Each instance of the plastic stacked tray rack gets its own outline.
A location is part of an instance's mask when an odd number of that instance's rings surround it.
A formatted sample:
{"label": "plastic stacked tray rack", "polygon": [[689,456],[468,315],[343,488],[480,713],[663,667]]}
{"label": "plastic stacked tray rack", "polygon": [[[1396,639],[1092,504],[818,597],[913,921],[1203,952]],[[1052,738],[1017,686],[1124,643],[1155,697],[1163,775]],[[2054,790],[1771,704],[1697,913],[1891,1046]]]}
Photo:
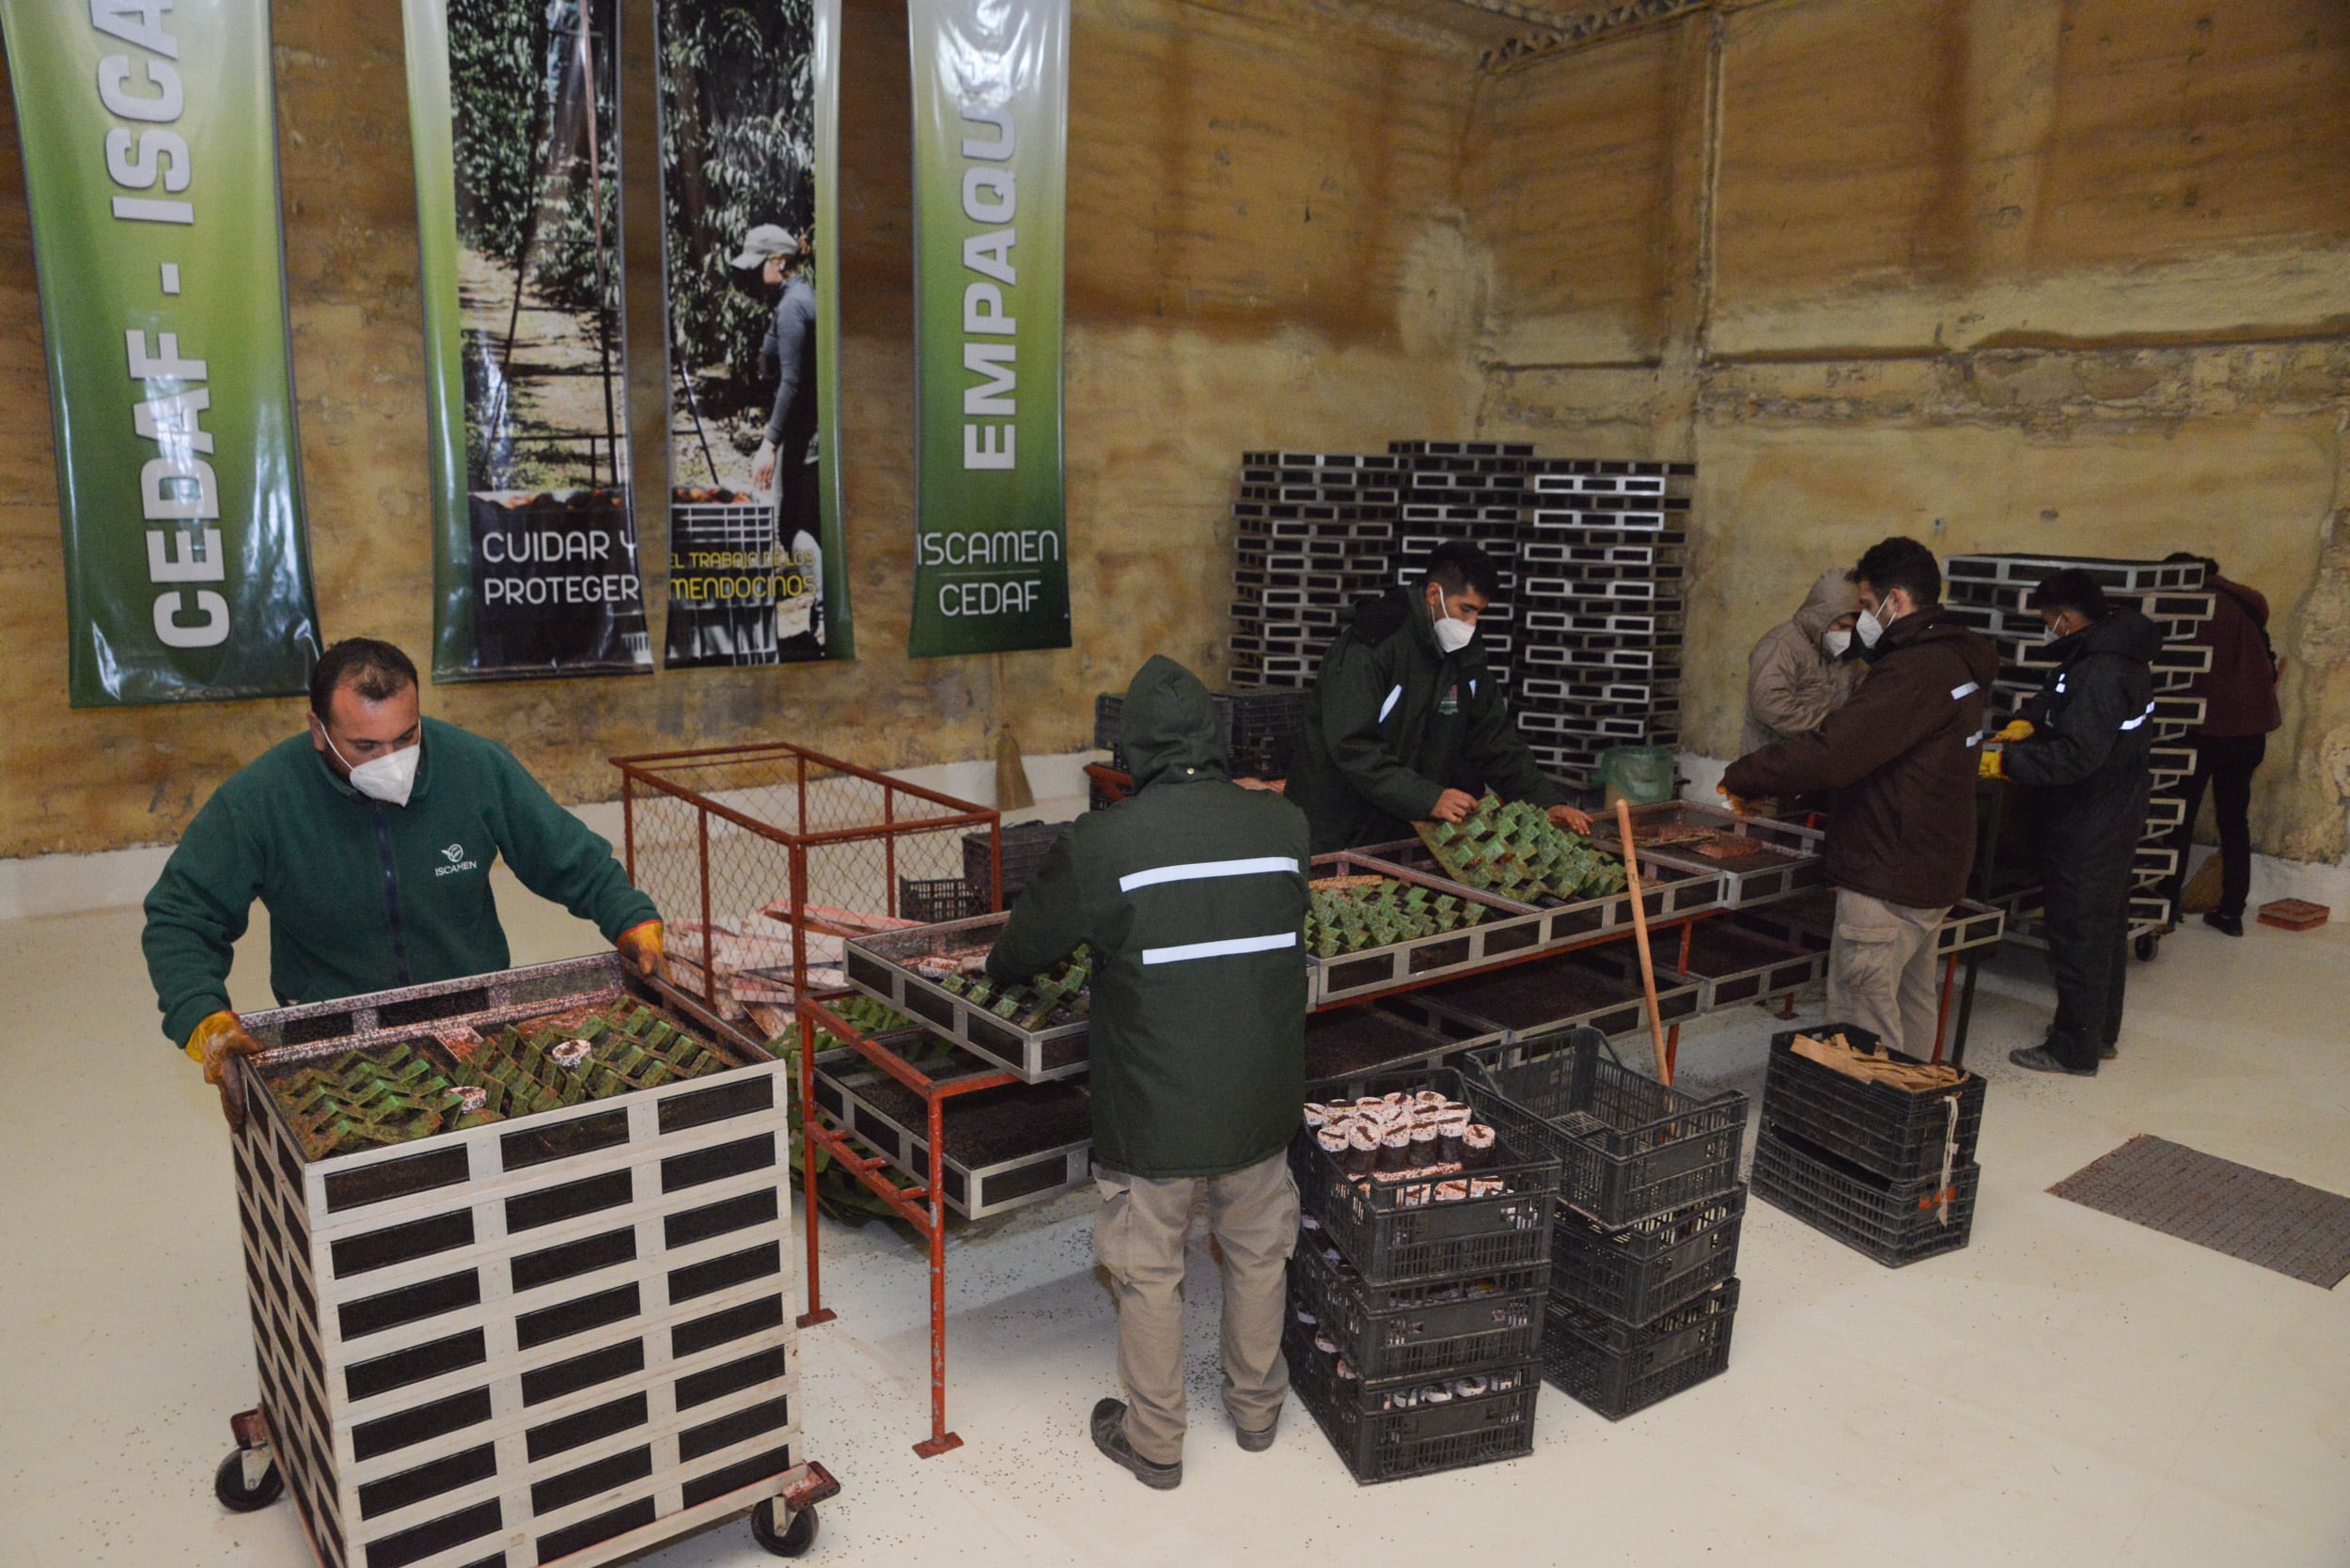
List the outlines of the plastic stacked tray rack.
{"label": "plastic stacked tray rack", "polygon": [[[1459,1195],[1467,1181],[1382,1180],[1351,1174],[1301,1132],[1289,1154],[1305,1217],[1291,1271],[1291,1313],[1284,1343],[1296,1392],[1358,1482],[1385,1482],[1515,1457],[1530,1450],[1541,1374],[1540,1347],[1558,1168],[1556,1161],[1498,1130],[1492,1155],[1470,1168],[1475,1196]],[[1457,1071],[1426,1069],[1316,1081],[1307,1090],[1312,1100],[1425,1090],[1465,1101],[1468,1088]]]}
{"label": "plastic stacked tray rack", "polygon": [[1465,1055],[1473,1102],[1498,1131],[1523,1144],[1544,1148],[1562,1162],[1543,1353],[1548,1381],[1609,1419],[1622,1419],[1725,1371],[1739,1289],[1735,1267],[1747,1191],[1736,1180],[1747,1103],[1735,1090],[1702,1099],[1648,1080],[1617,1060],[1603,1035],[1587,1027],[1536,1040],[1472,1050]]}
{"label": "plastic stacked tray rack", "polygon": [[[1980,1174],[1975,1159],[1984,1097],[1983,1077],[1969,1073],[1949,1089],[1916,1094],[1888,1084],[1856,1079],[1795,1053],[1795,1030],[1773,1036],[1752,1178],[1756,1196],[1888,1267],[1897,1267],[1964,1247],[1969,1242]],[[1870,1051],[1880,1043],[1872,1031],[1831,1024],[1807,1032],[1819,1039],[1841,1033],[1856,1047]]]}
{"label": "plastic stacked tray rack", "polygon": [[1234,520],[1236,551],[1230,666],[1236,685],[1303,690],[1313,683],[1322,657],[1339,632],[1342,612],[1357,598],[1379,590],[1389,575],[1402,493],[1398,461],[1393,456],[1267,450],[1244,453]]}
{"label": "plastic stacked tray rack", "polygon": [[[776,1513],[830,1492],[800,1449],[790,1212],[782,1198],[791,1087],[783,1061],[734,1055],[710,1019],[651,1000],[609,955],[248,1016],[246,1026],[267,1049],[244,1076],[244,1121],[231,1142],[262,1404],[236,1421],[240,1450],[223,1465],[215,1488],[228,1506],[247,1510],[289,1490],[320,1560],[336,1568],[604,1563],[755,1506],[761,1543],[792,1556]],[[278,1089],[303,1073],[410,1052],[410,1061],[447,1053],[429,1043],[462,1025],[487,1036],[507,1024],[623,999],[653,1010],[714,1057],[683,1080],[347,1153],[307,1159]],[[791,1525],[803,1550],[815,1528],[808,1513]]]}

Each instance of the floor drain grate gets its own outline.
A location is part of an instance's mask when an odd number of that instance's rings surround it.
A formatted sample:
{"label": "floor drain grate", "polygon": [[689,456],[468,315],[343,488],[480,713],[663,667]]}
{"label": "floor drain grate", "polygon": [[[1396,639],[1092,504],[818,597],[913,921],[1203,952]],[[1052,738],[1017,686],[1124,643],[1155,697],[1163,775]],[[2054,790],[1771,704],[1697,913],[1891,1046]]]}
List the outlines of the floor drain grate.
{"label": "floor drain grate", "polygon": [[2329,1290],[2350,1273],[2350,1198],[2193,1150],[2162,1138],[2141,1135],[2047,1189],[2057,1196]]}

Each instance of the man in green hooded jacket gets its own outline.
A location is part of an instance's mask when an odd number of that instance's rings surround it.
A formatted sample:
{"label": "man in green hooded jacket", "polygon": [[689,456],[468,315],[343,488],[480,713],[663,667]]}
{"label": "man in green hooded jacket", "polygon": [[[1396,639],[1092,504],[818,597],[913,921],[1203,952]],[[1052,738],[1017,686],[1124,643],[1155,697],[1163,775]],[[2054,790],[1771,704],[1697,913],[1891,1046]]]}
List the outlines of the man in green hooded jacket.
{"label": "man in green hooded jacket", "polygon": [[662,926],[652,902],[631,886],[605,841],[556,804],[503,746],[419,714],[416,670],[396,646],[357,637],[327,649],[311,674],[309,729],[273,747],[219,786],[190,824],[147,899],[143,946],[167,1037],[201,1064],[232,1126],[243,1120],[238,1064],[259,1047],[228,1006],[227,978],[256,898],[271,912],[271,986],[281,1006],[306,1003],[503,969],[511,960],[487,878],[501,854],[525,886],[595,923],[643,975],[662,966]]}
{"label": "man in green hooded jacket", "polygon": [[1577,833],[1589,832],[1590,818],[1570,804],[1567,791],[1543,774],[1519,735],[1475,636],[1479,617],[1499,589],[1498,572],[1475,544],[1449,541],[1431,551],[1415,584],[1362,604],[1325,657],[1307,708],[1303,737],[1285,792],[1307,812],[1316,855],[1408,839],[1417,821],[1462,822],[1476,807],[1476,789],[1546,808],[1553,821]]}
{"label": "man in green hooded jacket", "polygon": [[1154,655],[1137,674],[1123,702],[1121,745],[1137,787],[1130,799],[1074,822],[1020,899],[986,965],[997,983],[1026,982],[1086,945],[1092,950],[1090,1076],[1098,1184],[1104,1203],[1095,1225],[1095,1254],[1113,1282],[1120,1313],[1119,1373],[1127,1400],[1103,1399],[1091,1413],[1092,1438],[1104,1453],[1157,1489],[1178,1485],[1186,1417],[1183,1371],[1183,1287],[1191,1208],[1203,1195],[1222,1267],[1224,1400],[1244,1450],[1269,1448],[1290,1379],[1280,1349],[1287,1261],[1295,1244],[1300,1202],[1284,1153],[1302,1115],[1307,974],[1300,932],[1309,904],[1307,819],[1280,795],[1230,783],[1221,726],[1204,685],[1179,664]]}

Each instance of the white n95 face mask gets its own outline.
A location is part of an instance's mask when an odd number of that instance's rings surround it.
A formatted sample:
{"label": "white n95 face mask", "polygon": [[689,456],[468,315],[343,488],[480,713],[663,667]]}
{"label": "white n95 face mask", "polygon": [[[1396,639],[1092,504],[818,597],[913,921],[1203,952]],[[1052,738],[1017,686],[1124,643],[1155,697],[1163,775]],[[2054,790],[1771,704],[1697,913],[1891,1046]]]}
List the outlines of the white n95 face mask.
{"label": "white n95 face mask", "polygon": [[1851,630],[1837,628],[1826,631],[1823,638],[1825,649],[1831,659],[1841,659],[1849,650],[1853,637]]}
{"label": "white n95 face mask", "polygon": [[1433,623],[1434,635],[1441,651],[1447,654],[1455,653],[1465,648],[1475,635],[1475,626],[1471,623],[1446,616],[1438,616]]}
{"label": "white n95 face mask", "polygon": [[1858,616],[1855,630],[1863,647],[1872,649],[1879,641],[1885,629],[1885,624],[1874,611],[1863,609]]}
{"label": "white n95 face mask", "polygon": [[361,795],[403,808],[410,797],[420,759],[420,742],[358,765],[351,765],[335,745],[330,737],[325,737],[328,749],[349,768],[349,781]]}

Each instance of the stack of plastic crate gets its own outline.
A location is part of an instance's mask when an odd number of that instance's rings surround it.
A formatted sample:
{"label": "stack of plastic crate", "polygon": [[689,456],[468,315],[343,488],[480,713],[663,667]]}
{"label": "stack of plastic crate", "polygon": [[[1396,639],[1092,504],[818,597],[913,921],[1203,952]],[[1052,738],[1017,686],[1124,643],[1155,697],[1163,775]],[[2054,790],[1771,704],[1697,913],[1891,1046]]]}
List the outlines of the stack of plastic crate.
{"label": "stack of plastic crate", "polygon": [[[1984,1099],[1984,1079],[1971,1073],[1949,1088],[1915,1093],[1884,1082],[1857,1079],[1794,1052],[1795,1030],[1772,1040],[1752,1180],[1756,1196],[1886,1266],[1896,1267],[1964,1247],[1969,1241],[1981,1170],[1974,1160]],[[1859,1050],[1875,1049],[1879,1038],[1866,1029],[1832,1024],[1808,1032],[1822,1037],[1840,1033]],[[1896,1061],[1916,1061],[1894,1051]]]}
{"label": "stack of plastic crate", "polygon": [[1386,455],[1258,451],[1244,454],[1239,497],[1234,507],[1237,551],[1230,670],[1236,685],[1302,689],[1311,685],[1347,606],[1386,585],[1401,497],[1397,459]]}
{"label": "stack of plastic crate", "polygon": [[1561,1172],[1543,1350],[1546,1380],[1610,1419],[1620,1419],[1725,1371],[1739,1292],[1735,1262],[1747,1191],[1736,1179],[1747,1117],[1747,1098],[1732,1090],[1703,1099],[1654,1082],[1622,1064],[1598,1031],[1588,1027],[1467,1051],[1472,1101],[1499,1133],[1559,1157]]}
{"label": "stack of plastic crate", "polygon": [[[1290,1316],[1283,1341],[1294,1389],[1358,1482],[1382,1482],[1517,1457],[1531,1449],[1558,1164],[1542,1150],[1499,1130],[1492,1154],[1454,1180],[1385,1179],[1349,1172],[1304,1134],[1292,1144],[1291,1162],[1305,1215],[1290,1275]],[[1469,1092],[1461,1074],[1443,1068],[1319,1082],[1308,1091],[1316,1100],[1429,1090],[1460,1101]]]}
{"label": "stack of plastic crate", "polygon": [[[2173,917],[2165,886],[2179,866],[2170,839],[2185,815],[2184,786],[2196,765],[2190,732],[2202,722],[2204,700],[2186,694],[2198,674],[2208,671],[2212,651],[2193,639],[2214,612],[2215,596],[2204,585],[2204,568],[2199,561],[2165,562],[2004,553],[1950,557],[1946,565],[1946,600],[1951,617],[1991,637],[2000,652],[1999,673],[1985,720],[1988,734],[2018,715],[2055,666],[2031,590],[2058,569],[2080,569],[2098,581],[2113,606],[2138,609],[2159,627],[2165,642],[2153,663],[2154,788],[2133,866],[2129,933],[2143,954]],[[2040,891],[2035,880],[1997,899],[2008,911],[2008,936],[2029,945],[2044,945]]]}
{"label": "stack of plastic crate", "polygon": [[1469,441],[1403,440],[1389,443],[1389,450],[1402,465],[1403,493],[1393,581],[1411,586],[1428,551],[1444,541],[1475,543],[1495,560],[1500,575],[1500,592],[1480,616],[1480,641],[1496,686],[1508,692],[1515,677],[1518,515],[1523,507],[1525,472],[1533,451],[1531,445]]}
{"label": "stack of plastic crate", "polygon": [[[1238,690],[1212,696],[1227,740],[1232,777],[1277,780],[1288,777],[1301,741],[1308,693],[1305,689]],[[1119,738],[1123,695],[1105,693],[1096,697],[1093,745],[1110,754],[1110,766],[1118,772],[1128,771]],[[1096,785],[1095,808],[1108,804]]]}
{"label": "stack of plastic crate", "polygon": [[1677,746],[1687,510],[1695,475],[1694,463],[1546,458],[1530,463],[1518,552],[1517,677],[1512,695],[1521,731],[1544,767],[1557,775],[1588,776],[1608,747],[1622,745]]}

